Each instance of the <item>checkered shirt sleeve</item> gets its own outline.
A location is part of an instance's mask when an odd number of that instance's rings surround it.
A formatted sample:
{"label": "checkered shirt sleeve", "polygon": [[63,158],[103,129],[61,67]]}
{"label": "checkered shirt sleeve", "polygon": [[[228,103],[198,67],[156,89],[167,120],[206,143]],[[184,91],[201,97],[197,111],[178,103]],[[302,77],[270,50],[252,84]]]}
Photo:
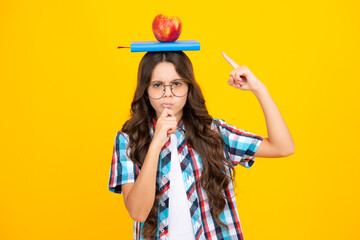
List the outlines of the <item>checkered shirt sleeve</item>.
{"label": "checkered shirt sleeve", "polygon": [[254,155],[261,143],[264,137],[251,133],[241,129],[239,129],[232,125],[228,124],[223,120],[214,118],[215,122],[219,129],[222,135],[225,142],[225,153],[234,166],[239,164],[247,168],[250,168],[254,162],[256,158]]}
{"label": "checkered shirt sleeve", "polygon": [[113,149],[113,153],[109,177],[109,184],[108,189],[115,193],[122,193],[121,185],[123,184],[135,182],[140,171],[138,166],[132,162],[130,158],[126,154],[126,148],[128,144],[129,139],[127,134],[121,131],[119,131],[116,136],[114,145]]}

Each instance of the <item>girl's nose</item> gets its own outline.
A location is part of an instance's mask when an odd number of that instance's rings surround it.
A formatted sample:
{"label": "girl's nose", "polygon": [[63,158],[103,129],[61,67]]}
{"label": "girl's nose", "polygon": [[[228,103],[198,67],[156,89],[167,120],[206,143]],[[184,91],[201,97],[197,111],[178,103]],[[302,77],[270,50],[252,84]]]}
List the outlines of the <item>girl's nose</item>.
{"label": "girl's nose", "polygon": [[164,86],[164,90],[165,92],[164,96],[168,97],[173,96],[172,89],[171,91],[172,86],[170,85],[166,85],[168,86]]}

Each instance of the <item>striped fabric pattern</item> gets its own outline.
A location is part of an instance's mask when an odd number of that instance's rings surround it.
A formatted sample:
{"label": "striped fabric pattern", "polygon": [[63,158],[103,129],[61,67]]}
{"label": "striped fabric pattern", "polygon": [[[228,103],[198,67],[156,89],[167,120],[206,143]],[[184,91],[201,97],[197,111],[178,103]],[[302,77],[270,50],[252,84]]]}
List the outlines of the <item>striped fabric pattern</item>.
{"label": "striped fabric pattern", "polygon": [[[225,239],[244,239],[237,209],[233,183],[231,182],[223,193],[228,199],[225,207],[219,218],[229,227],[227,229],[217,224],[210,212],[210,207],[207,195],[204,189],[196,183],[200,180],[202,169],[201,157],[191,147],[185,140],[185,130],[184,125],[180,122],[175,133],[177,137],[180,164],[189,206],[190,213],[196,240],[200,239],[205,240],[212,239],[216,240]],[[224,151],[225,157],[235,166],[239,164],[244,167],[249,168],[253,165],[255,159],[254,155],[264,137],[237,128],[227,123],[223,120],[214,118],[213,120],[212,129],[217,129],[222,135],[225,142]],[[116,136],[114,147],[110,172],[108,189],[113,192],[122,194],[121,185],[127,183],[135,182],[140,172],[139,167],[130,160],[126,153],[126,147],[129,141],[129,137],[126,133],[119,131]],[[158,209],[158,226],[156,239],[167,240],[169,211],[169,198],[167,193],[170,187],[169,174],[171,163],[171,153],[168,147],[171,142],[170,138],[160,152],[159,161],[159,165],[157,173],[157,187],[162,193]],[[140,234],[143,223],[134,222],[133,237],[134,240],[143,240]],[[227,174],[231,176],[230,169],[227,169]],[[150,133],[152,137],[154,133],[152,129]],[[154,120],[154,127],[157,125]]]}

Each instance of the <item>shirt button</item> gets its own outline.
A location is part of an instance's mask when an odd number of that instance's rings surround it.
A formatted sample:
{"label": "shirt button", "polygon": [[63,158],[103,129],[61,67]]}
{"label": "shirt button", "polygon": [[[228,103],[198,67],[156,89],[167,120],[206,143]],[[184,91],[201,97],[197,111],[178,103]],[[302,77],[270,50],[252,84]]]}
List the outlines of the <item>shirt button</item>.
{"label": "shirt button", "polygon": [[162,204],[161,202],[161,206],[165,206],[165,205],[164,201]]}
{"label": "shirt button", "polygon": [[160,229],[160,232],[163,233],[164,231],[164,229]]}
{"label": "shirt button", "polygon": [[167,177],[165,176],[167,175],[163,175],[163,178]]}

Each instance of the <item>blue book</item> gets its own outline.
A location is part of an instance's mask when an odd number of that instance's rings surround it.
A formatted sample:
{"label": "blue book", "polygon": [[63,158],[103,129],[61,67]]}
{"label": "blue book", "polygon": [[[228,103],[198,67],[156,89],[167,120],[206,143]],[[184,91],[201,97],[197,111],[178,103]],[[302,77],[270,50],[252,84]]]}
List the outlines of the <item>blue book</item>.
{"label": "blue book", "polygon": [[131,44],[131,52],[140,52],[159,51],[193,51],[200,50],[200,44],[198,41],[194,40],[177,40],[179,41],[171,42],[147,41],[133,41]]}

